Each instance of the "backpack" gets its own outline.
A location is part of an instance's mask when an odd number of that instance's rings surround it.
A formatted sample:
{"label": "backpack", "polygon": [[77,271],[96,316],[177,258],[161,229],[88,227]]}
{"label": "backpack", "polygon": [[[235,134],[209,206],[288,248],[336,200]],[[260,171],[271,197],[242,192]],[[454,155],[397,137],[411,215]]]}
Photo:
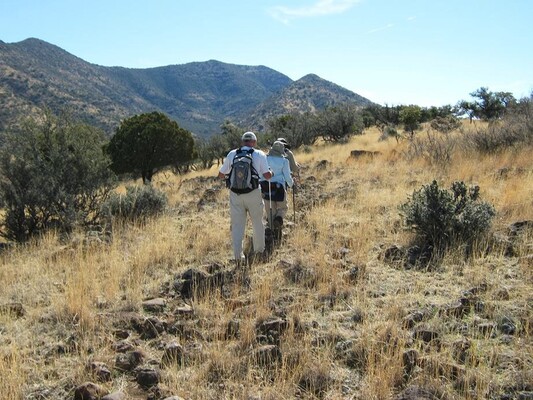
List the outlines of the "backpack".
{"label": "backpack", "polygon": [[232,192],[240,194],[248,193],[259,187],[259,177],[253,166],[252,161],[253,148],[246,150],[239,147],[233,160],[229,178],[229,187]]}

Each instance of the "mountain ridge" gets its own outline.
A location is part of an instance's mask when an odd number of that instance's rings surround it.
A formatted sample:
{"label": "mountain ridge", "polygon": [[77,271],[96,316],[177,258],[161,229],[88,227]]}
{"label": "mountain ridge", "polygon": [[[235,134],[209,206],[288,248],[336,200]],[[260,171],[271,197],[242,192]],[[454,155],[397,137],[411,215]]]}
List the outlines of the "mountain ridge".
{"label": "mountain ridge", "polygon": [[67,109],[74,115],[88,123],[101,127],[109,136],[123,119],[139,113],[154,111],[162,111],[177,121],[180,125],[198,135],[205,137],[218,132],[221,124],[226,120],[264,129],[268,118],[287,112],[304,112],[346,102],[354,102],[360,105],[370,104],[369,100],[331,82],[326,81],[314,74],[309,74],[295,81],[282,73],[263,65],[251,66],[226,63],[217,60],[199,61],[148,68],[108,67],[90,63],[53,44],[36,38],[30,38],[14,43],[0,42],[0,129],[5,129],[25,115],[38,114],[45,106],[55,112]]}

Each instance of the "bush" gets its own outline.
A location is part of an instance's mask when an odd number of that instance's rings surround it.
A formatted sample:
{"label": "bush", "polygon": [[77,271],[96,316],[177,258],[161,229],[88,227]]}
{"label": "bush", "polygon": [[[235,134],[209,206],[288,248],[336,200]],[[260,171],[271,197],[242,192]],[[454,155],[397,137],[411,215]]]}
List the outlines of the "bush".
{"label": "bush", "polygon": [[466,245],[467,250],[489,230],[495,211],[492,205],[479,200],[479,186],[467,187],[464,182],[454,182],[449,191],[439,188],[437,182],[433,180],[431,184],[424,186],[419,190],[414,192],[410,199],[399,207],[407,225],[413,228],[421,245],[436,250],[439,254],[453,245]]}
{"label": "bush", "polygon": [[0,153],[0,203],[4,208],[3,221],[1,235],[9,240],[23,242],[35,235],[52,228],[62,232],[68,232],[76,225],[94,224],[98,221],[101,204],[107,199],[113,184],[113,175],[109,169],[109,160],[102,151],[104,140],[102,132],[90,126],[72,121],[67,115],[56,117],[47,112],[40,121],[27,120],[17,129],[5,135],[4,144]]}
{"label": "bush", "polygon": [[164,193],[146,184],[141,187],[133,186],[128,186],[124,195],[118,194],[114,194],[102,205],[102,212],[110,218],[126,221],[143,220],[148,217],[157,215],[164,211],[167,205],[167,198]]}
{"label": "bush", "polygon": [[444,133],[448,133],[459,128],[461,124],[458,118],[451,115],[443,117],[438,117],[432,120],[430,123],[431,128],[439,132]]}

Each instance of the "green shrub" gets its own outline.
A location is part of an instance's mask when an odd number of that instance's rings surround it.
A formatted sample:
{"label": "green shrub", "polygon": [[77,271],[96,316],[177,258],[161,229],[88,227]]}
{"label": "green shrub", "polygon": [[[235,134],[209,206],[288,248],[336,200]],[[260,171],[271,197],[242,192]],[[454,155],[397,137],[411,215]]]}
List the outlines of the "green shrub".
{"label": "green shrub", "polygon": [[417,236],[417,240],[425,247],[430,247],[440,253],[453,245],[466,245],[467,250],[489,230],[495,211],[492,205],[479,200],[479,186],[467,187],[464,182],[454,182],[450,190],[440,189],[434,180],[431,184],[423,186],[420,190],[415,191],[409,200],[399,207],[407,225],[413,228]]}
{"label": "green shrub", "polygon": [[148,217],[157,215],[164,211],[168,202],[165,193],[147,185],[139,186],[127,186],[125,195],[117,194],[113,194],[103,205],[102,210],[104,214],[111,218],[125,221],[143,220]]}
{"label": "green shrub", "polygon": [[101,204],[108,196],[114,183],[113,175],[108,167],[109,160],[102,151],[104,140],[103,133],[95,128],[73,121],[66,114],[59,117],[46,113],[41,120],[28,120],[5,135],[0,153],[0,202],[4,209],[1,235],[9,240],[20,242],[26,241],[31,237],[52,228],[62,232],[68,232],[78,225],[94,224],[98,221]]}

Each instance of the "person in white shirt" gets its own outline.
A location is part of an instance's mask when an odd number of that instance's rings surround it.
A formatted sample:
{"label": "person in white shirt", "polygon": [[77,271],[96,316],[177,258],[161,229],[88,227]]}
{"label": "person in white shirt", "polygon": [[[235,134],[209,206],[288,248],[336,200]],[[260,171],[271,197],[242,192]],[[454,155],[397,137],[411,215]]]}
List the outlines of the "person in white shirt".
{"label": "person in white shirt", "polygon": [[294,182],[291,173],[289,161],[284,155],[285,147],[283,143],[279,141],[275,141],[272,146],[268,154],[267,159],[269,165],[274,175],[270,181],[262,180],[261,185],[263,197],[265,200],[265,213],[267,217],[268,225],[274,231],[274,235],[278,240],[281,239],[281,231],[283,223],[283,219],[288,211],[288,207],[286,187],[292,187]]}
{"label": "person in white shirt", "polygon": [[268,164],[267,158],[264,152],[255,148],[257,144],[257,136],[252,132],[245,132],[242,137],[242,147],[230,151],[224,161],[219,171],[218,177],[225,180],[229,174],[231,176],[235,157],[242,152],[250,153],[252,158],[251,162],[253,174],[252,179],[253,186],[249,189],[244,191],[230,188],[230,199],[231,231],[234,256],[237,263],[241,263],[245,261],[245,256],[243,252],[243,242],[246,224],[247,214],[249,214],[252,222],[253,234],[253,248],[256,255],[263,255],[265,248],[265,228],[263,222],[263,201],[259,184],[259,178],[270,180],[273,175]]}

